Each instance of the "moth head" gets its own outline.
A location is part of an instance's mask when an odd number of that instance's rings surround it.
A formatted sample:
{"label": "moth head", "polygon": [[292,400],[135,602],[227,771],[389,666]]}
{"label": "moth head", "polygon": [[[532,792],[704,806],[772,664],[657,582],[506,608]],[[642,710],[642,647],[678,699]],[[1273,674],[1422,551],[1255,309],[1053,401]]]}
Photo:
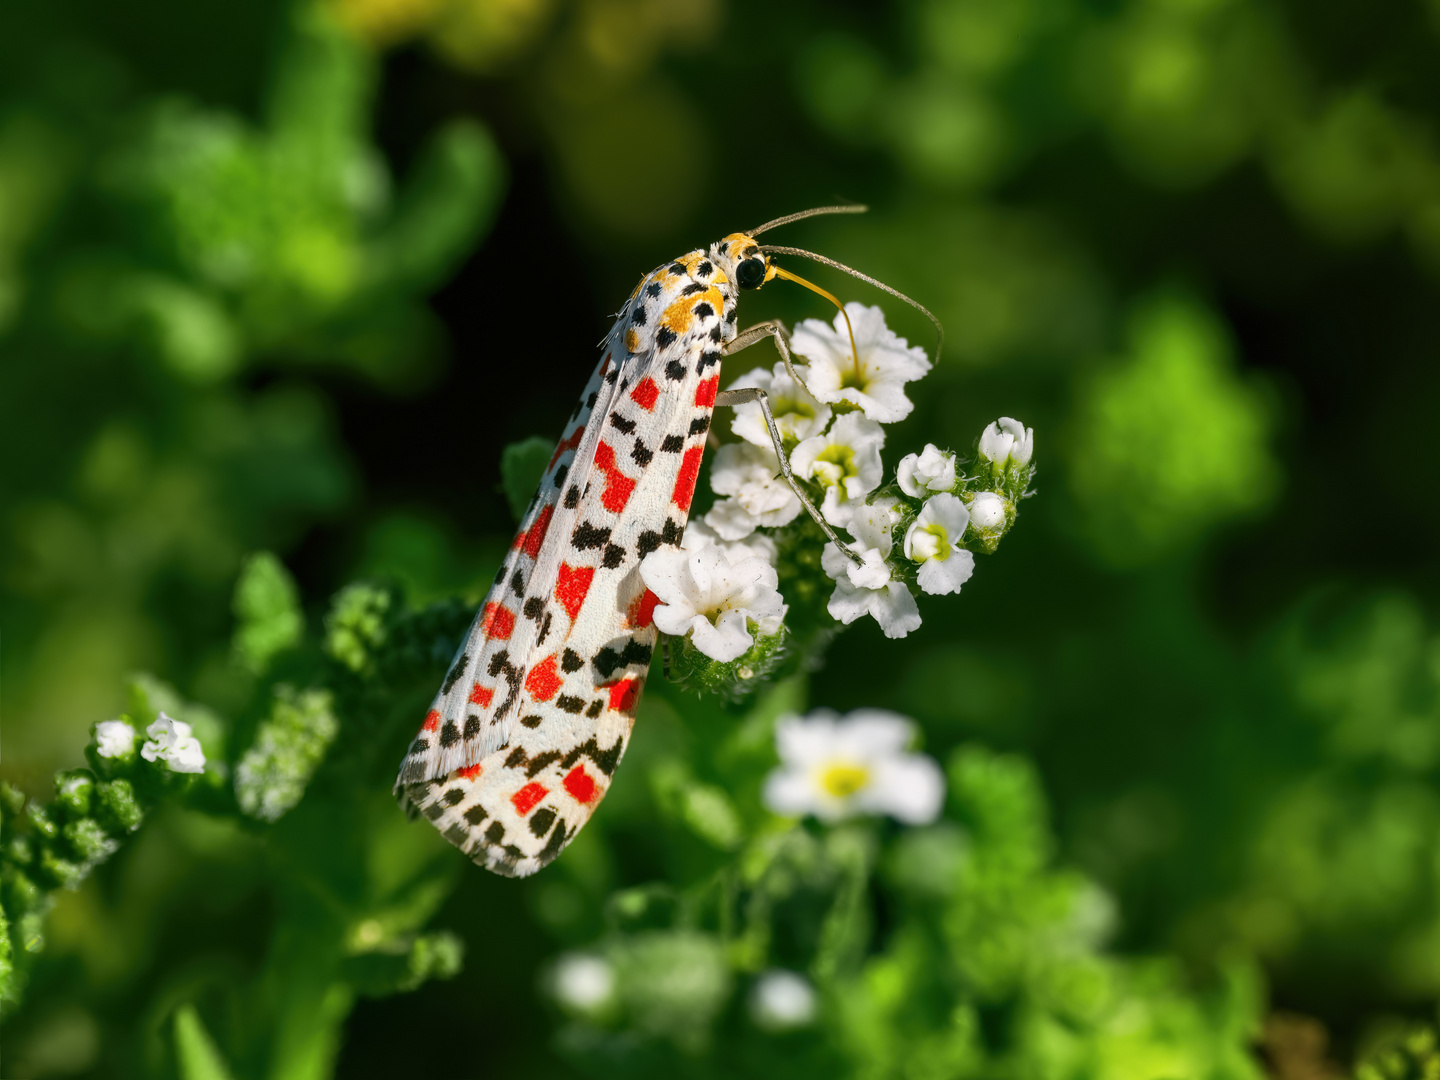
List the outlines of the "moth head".
{"label": "moth head", "polygon": [[711,250],[733,268],[732,279],[741,290],[756,290],[775,276],[775,270],[769,258],[750,234],[735,233],[728,236]]}

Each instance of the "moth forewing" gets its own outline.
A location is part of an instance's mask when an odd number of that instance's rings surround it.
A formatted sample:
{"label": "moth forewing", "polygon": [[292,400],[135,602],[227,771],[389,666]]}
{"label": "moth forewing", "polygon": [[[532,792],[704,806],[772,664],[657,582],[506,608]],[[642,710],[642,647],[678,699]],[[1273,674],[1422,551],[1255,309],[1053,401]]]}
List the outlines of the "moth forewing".
{"label": "moth forewing", "polygon": [[603,796],[628,742],[636,706],[658,635],[651,617],[656,602],[638,577],[640,559],[663,545],[680,545],[708,436],[724,346],[736,337],[737,268],[764,261],[752,237],[735,233],[706,250],[696,250],[646,275],[607,337],[602,357],[507,557],[402,766],[396,793],[478,863],[512,877],[532,873],[553,859],[586,821]]}

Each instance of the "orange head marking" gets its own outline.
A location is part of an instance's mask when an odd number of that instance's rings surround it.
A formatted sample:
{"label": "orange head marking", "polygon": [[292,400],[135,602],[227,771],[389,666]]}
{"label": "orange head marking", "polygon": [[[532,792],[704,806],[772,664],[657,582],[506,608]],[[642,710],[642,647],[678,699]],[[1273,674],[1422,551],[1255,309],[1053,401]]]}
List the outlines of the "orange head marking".
{"label": "orange head marking", "polygon": [[750,234],[736,233],[725,237],[721,244],[725,254],[734,262],[737,285],[742,289],[753,290],[776,278],[794,282],[826,298],[839,309],[849,332],[852,350],[858,363],[858,355],[849,318],[843,306],[835,296],[810,282],[776,265]]}

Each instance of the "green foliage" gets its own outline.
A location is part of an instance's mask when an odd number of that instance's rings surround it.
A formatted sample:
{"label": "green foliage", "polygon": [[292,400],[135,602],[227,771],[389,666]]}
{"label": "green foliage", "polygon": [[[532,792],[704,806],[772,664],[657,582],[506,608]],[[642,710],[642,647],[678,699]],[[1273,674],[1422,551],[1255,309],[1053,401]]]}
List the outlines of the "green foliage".
{"label": "green foliage", "polygon": [[517,522],[521,520],[552,456],[555,444],[553,440],[537,436],[506,446],[500,463],[503,491],[512,515]]}
{"label": "green foliage", "polygon": [[271,553],[259,553],[245,560],[235,594],[234,613],[239,624],[234,638],[240,664],[256,673],[265,670],[273,656],[297,644],[303,631],[303,621],[294,584],[277,558]]}
{"label": "green foliage", "polygon": [[177,1008],[174,1019],[174,1037],[177,1067],[181,1080],[232,1080],[232,1074],[226,1066],[194,1006],[187,1004]]}
{"label": "green foliage", "polygon": [[1429,1026],[1416,1028],[1367,1055],[1356,1069],[1355,1080],[1433,1080],[1440,1075],[1440,1053],[1434,1028]]}
{"label": "green foliage", "polygon": [[1278,473],[1269,445],[1270,411],[1263,396],[1237,379],[1230,347],[1214,318],[1195,302],[1174,296],[1156,298],[1136,309],[1128,329],[1131,356],[1094,374],[1079,391],[1071,457],[1071,486],[1094,544],[1106,559],[1122,564],[1162,557],[1206,532],[1214,523],[1264,505],[1275,487]]}

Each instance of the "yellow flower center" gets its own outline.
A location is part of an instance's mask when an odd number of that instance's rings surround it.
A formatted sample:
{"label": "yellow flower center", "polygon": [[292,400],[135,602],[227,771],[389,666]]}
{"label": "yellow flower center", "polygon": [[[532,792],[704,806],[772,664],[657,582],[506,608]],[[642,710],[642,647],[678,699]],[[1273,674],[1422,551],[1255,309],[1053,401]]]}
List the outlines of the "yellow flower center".
{"label": "yellow flower center", "polygon": [[819,779],[822,789],[836,798],[848,798],[868,785],[870,778],[869,770],[862,766],[846,762],[833,762],[821,771]]}
{"label": "yellow flower center", "polygon": [[913,560],[918,562],[933,559],[942,562],[948,559],[953,549],[948,539],[948,532],[943,525],[931,524],[919,527],[912,537],[911,548]]}
{"label": "yellow flower center", "polygon": [[814,467],[814,474],[825,486],[834,486],[843,482],[848,476],[855,475],[854,460],[854,452],[851,447],[841,444],[833,444],[828,446],[817,455]]}
{"label": "yellow flower center", "polygon": [[778,398],[772,400],[772,411],[778,422],[782,417],[797,416],[807,419],[813,419],[815,415],[815,408],[810,402],[800,399]]}

